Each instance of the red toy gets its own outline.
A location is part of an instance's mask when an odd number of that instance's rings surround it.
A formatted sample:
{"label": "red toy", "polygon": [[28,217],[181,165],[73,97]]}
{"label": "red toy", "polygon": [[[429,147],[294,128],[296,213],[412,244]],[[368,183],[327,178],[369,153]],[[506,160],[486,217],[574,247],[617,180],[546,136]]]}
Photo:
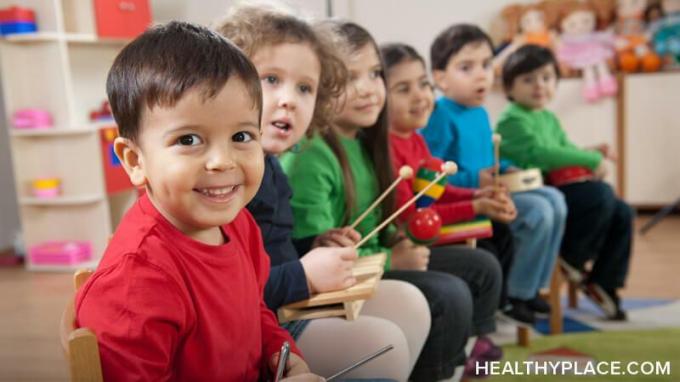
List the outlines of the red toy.
{"label": "red toy", "polygon": [[128,0],[124,1],[116,0],[94,0],[94,4],[97,27],[97,33],[100,37],[117,38],[133,38],[144,32],[151,23],[151,14],[148,0]]}
{"label": "red toy", "polygon": [[583,182],[588,180],[592,180],[594,176],[592,171],[588,168],[577,166],[570,166],[557,169],[549,172],[548,177],[549,184],[557,187],[558,186],[579,182]]}
{"label": "red toy", "polygon": [[12,6],[4,9],[0,9],[0,35],[6,35],[24,33],[32,33],[37,31],[37,26],[35,16],[35,12],[29,8],[24,8],[16,6]]}
{"label": "red toy", "polygon": [[425,245],[431,244],[437,241],[442,225],[441,219],[438,213],[434,210],[430,208],[420,208],[409,219],[406,229],[407,236],[415,243]]}
{"label": "red toy", "polygon": [[126,173],[114,151],[113,147],[113,143],[118,134],[117,126],[100,128],[100,136],[101,148],[107,194],[111,194],[132,189],[134,187],[131,183]]}
{"label": "red toy", "polygon": [[32,9],[28,8],[24,8],[16,6],[0,9],[0,22],[31,22],[35,23],[35,13]]}
{"label": "red toy", "polygon": [[113,117],[109,102],[104,100],[101,104],[99,109],[94,110],[90,112],[90,121],[109,121],[113,120]]}

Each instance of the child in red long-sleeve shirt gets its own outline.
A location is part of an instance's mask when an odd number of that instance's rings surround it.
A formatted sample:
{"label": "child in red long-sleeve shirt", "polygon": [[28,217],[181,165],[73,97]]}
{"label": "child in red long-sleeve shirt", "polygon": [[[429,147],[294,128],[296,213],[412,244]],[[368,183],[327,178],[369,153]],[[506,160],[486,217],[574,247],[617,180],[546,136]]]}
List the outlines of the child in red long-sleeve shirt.
{"label": "child in red long-sleeve shirt", "polygon": [[258,226],[245,208],[258,189],[263,175],[263,155],[260,138],[261,91],[257,71],[241,51],[225,39],[205,28],[177,21],[150,29],[124,48],[113,64],[107,82],[107,92],[120,133],[114,144],[114,149],[134,185],[146,188],[146,193],[127,212],[111,241],[96,272],[80,290],[76,298],[76,326],[91,328],[97,334],[104,378],[111,381],[176,381],[195,380],[256,381],[275,366],[277,353],[284,341],[291,342],[293,353],[288,364],[287,376],[308,374],[308,369],[290,337],[263,302],[262,295],[269,271],[269,259],[264,250]]}

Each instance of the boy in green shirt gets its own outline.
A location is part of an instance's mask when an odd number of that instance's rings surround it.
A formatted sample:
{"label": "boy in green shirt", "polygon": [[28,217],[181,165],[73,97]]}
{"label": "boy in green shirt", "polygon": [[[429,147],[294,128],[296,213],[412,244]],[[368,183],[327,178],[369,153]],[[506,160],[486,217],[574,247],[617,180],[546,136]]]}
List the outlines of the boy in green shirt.
{"label": "boy in green shirt", "polygon": [[[560,265],[570,279],[580,284],[587,295],[613,320],[626,320],[626,314],[622,309],[617,289],[623,287],[629,267],[631,246],[633,211],[629,205],[617,198],[610,186],[602,180],[605,174],[604,159],[615,159],[606,144],[590,150],[579,148],[569,140],[554,113],[544,108],[553,97],[559,74],[556,61],[550,50],[534,45],[528,45],[519,49],[508,58],[503,68],[502,76],[504,89],[511,103],[502,114],[497,125],[497,130],[502,136],[501,155],[523,168],[539,168],[553,179],[556,171],[583,174],[588,177],[555,185],[564,193],[568,208],[566,229],[561,249]],[[588,274],[585,270],[585,263],[593,259],[592,269]]]}

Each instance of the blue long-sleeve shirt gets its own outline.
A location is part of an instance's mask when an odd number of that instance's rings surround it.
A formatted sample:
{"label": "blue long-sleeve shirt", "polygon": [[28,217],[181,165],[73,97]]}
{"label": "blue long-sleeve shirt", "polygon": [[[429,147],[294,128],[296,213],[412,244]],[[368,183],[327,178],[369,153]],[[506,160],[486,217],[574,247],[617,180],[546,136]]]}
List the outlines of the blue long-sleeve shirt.
{"label": "blue long-sleeve shirt", "polygon": [[[433,156],[446,160],[451,160],[456,162],[458,166],[458,172],[448,178],[450,183],[460,187],[479,188],[479,171],[494,166],[492,131],[488,114],[483,107],[467,107],[445,97],[440,97],[436,102],[434,110],[426,126],[419,131],[425,139]],[[511,164],[506,161],[501,161],[501,172]]]}
{"label": "blue long-sleeve shirt", "polygon": [[247,208],[255,219],[261,231],[266,251],[271,260],[271,272],[264,291],[264,299],[268,307],[275,311],[281,306],[309,298],[306,276],[297,252],[292,242],[293,216],[290,201],[292,191],[277,158],[268,154],[265,158],[265,169],[262,183],[257,193]]}

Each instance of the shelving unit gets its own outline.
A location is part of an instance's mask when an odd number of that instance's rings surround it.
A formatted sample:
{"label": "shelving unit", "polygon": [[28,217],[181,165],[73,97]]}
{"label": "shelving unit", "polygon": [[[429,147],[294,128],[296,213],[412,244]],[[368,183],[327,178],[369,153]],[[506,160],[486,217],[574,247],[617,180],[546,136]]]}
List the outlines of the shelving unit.
{"label": "shelving unit", "polygon": [[[26,259],[27,268],[33,270],[68,271],[85,266],[95,267],[104,251],[109,236],[124,212],[135,198],[133,191],[107,196],[102,158],[99,129],[114,123],[92,124],[89,120],[89,112],[97,108],[106,97],[105,88],[106,75],[116,55],[128,41],[123,39],[99,39],[96,34],[93,2],[78,0],[22,0],[20,5],[35,9],[39,32],[30,34],[12,35],[0,39],[0,64],[7,120],[5,124],[9,131],[14,174],[24,241],[26,248],[45,241],[56,240],[87,240],[92,243],[93,261],[73,266],[39,266]],[[15,111],[24,108],[38,108],[47,110],[52,114],[54,128],[33,130],[14,129],[11,125],[11,116]],[[41,177],[57,177],[61,179],[61,195],[51,200],[32,197],[30,186],[32,180]],[[12,6],[16,0],[0,0],[0,7]]]}

